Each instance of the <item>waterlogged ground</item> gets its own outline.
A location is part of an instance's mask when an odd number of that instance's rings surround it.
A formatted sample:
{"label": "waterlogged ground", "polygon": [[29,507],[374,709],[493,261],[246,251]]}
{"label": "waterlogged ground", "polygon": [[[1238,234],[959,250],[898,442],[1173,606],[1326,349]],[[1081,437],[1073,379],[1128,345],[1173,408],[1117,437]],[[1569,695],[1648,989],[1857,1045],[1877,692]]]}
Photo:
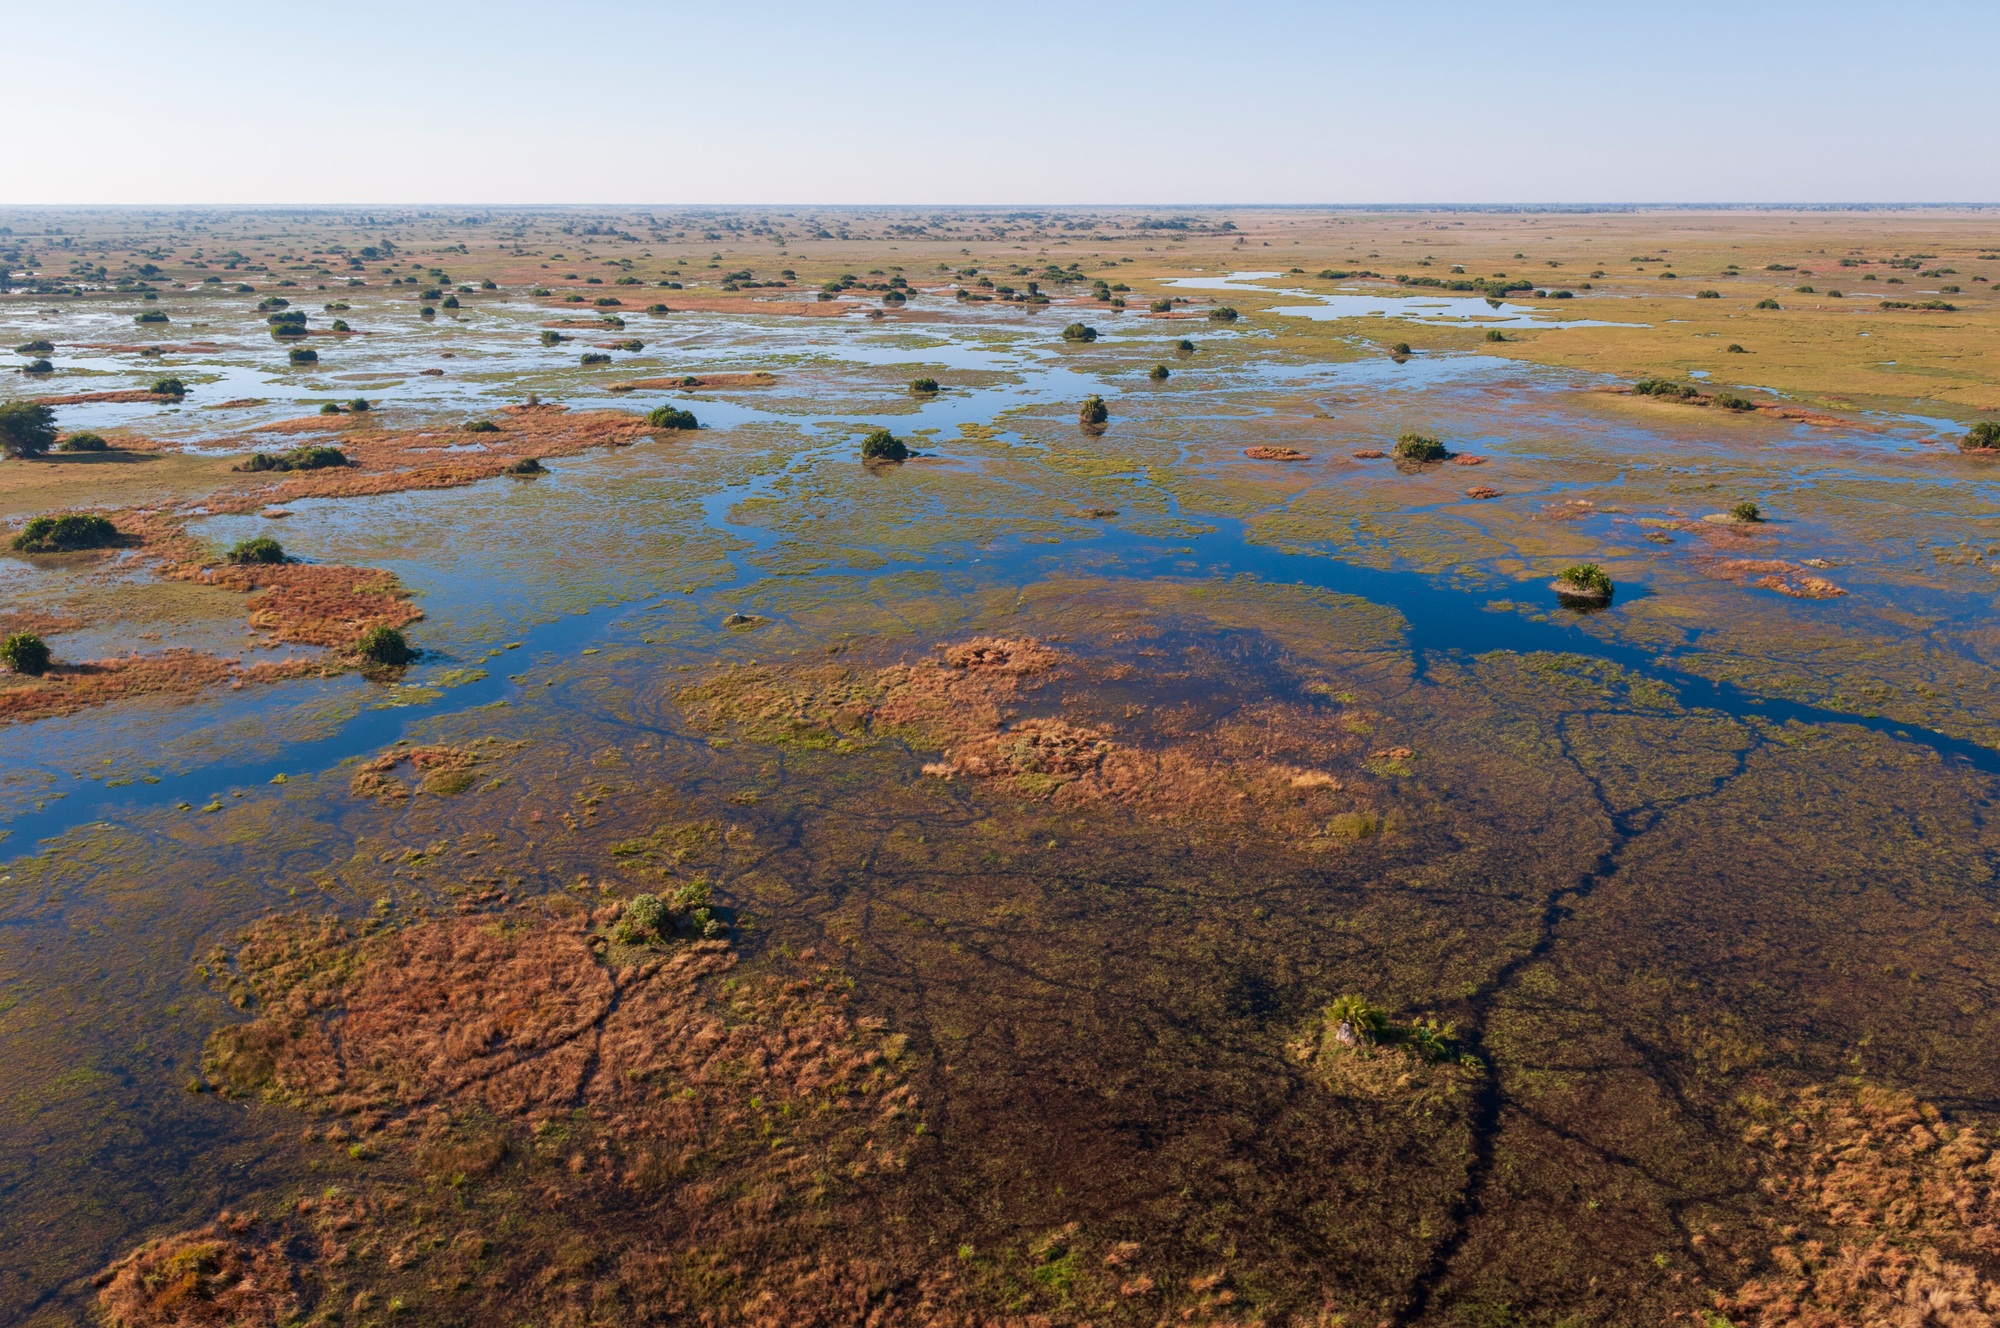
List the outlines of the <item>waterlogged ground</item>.
{"label": "waterlogged ground", "polygon": [[[100,704],[0,729],[0,1123],[0,1320],[28,1323],[1648,1323],[1714,1315],[1732,1323],[1991,1322],[1996,1222],[1995,882],[1994,471],[1955,449],[1959,404],[1845,410],[1802,389],[1741,413],[1608,392],[1628,379],[1506,353],[1521,338],[1627,336],[1664,320],[1652,304],[1426,298],[1259,270],[1231,247],[1168,261],[1131,239],[1127,310],[1057,286],[1046,309],[965,302],[911,259],[909,307],[811,295],[855,258],[745,299],[618,287],[625,327],[543,347],[545,324],[600,314],[529,292],[509,253],[425,259],[499,284],[425,320],[401,289],[332,287],[358,336],[312,338],[320,365],[294,372],[243,294],[159,289],[168,328],[133,326],[129,302],[9,300],[0,336],[56,343],[57,376],[6,391],[55,398],[186,380],[186,399],[62,404],[62,426],[106,432],[129,459],[0,463],[7,510],[148,510],[208,548],[271,532],[305,565],[388,572],[420,611],[407,670],[353,670],[330,648],[255,631],[240,590],[152,573],[150,549],[0,560],[8,611],[43,622],[60,661],[182,649],[327,667]],[[546,444],[547,474],[276,497],[279,520],[228,466],[251,449],[393,438],[362,478]],[[530,397],[576,417],[678,404],[704,427],[571,438]],[[1586,560],[1618,583],[1606,610],[1564,608],[1547,583]],[[887,426],[919,453],[903,465],[862,466],[859,438]],[[1381,456],[1408,430],[1439,437],[1455,459],[1421,466]],[[1102,432],[1078,427],[1079,400],[1109,402]],[[1751,500],[1763,522],[1707,520]],[[366,416],[314,413],[365,394]]]}

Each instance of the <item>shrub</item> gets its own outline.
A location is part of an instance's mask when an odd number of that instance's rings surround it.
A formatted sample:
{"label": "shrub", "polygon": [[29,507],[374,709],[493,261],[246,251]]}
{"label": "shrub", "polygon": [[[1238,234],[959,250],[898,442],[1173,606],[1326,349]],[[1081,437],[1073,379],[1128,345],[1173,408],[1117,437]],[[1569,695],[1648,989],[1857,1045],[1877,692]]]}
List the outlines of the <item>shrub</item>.
{"label": "shrub", "polygon": [[929,395],[936,394],[939,390],[939,384],[934,378],[926,377],[921,377],[911,381],[910,390],[915,393],[922,395]]}
{"label": "shrub", "polygon": [[616,297],[598,297],[593,302],[596,307],[616,307],[622,305],[622,301]]}
{"label": "shrub", "polygon": [[356,413],[364,413],[373,409],[372,404],[365,398],[356,398],[348,403],[350,410]]}
{"label": "shrub", "polygon": [[1240,315],[1233,307],[1225,306],[1217,306],[1209,311],[1207,316],[1210,320],[1227,323],[1232,323],[1238,320]]}
{"label": "shrub", "polygon": [[251,473],[303,471],[345,466],[349,464],[348,458],[337,448],[324,445],[309,444],[296,447],[285,453],[276,455],[257,453],[234,469]]}
{"label": "shrub", "polygon": [[1064,340],[1072,342],[1090,343],[1095,341],[1098,336],[1097,330],[1080,322],[1073,322],[1064,327],[1061,334]]}
{"label": "shrub", "polygon": [[877,428],[869,433],[864,439],[861,446],[861,455],[864,461],[884,461],[901,462],[909,456],[907,445],[886,428]]}
{"label": "shrub", "polygon": [[1774,299],[1770,298],[1766,298],[1758,302],[1753,308],[1763,310],[1777,310],[1781,308],[1780,304]]}
{"label": "shrub", "polygon": [[54,370],[52,363],[47,358],[38,358],[23,368],[23,372],[33,376],[52,374]]}
{"label": "shrub", "polygon": [[1982,421],[1971,428],[1961,441],[1960,447],[1966,450],[2000,450],[2000,422],[1992,421]]}
{"label": "shrub", "polygon": [[162,377],[153,382],[149,390],[153,394],[177,398],[184,397],[188,390],[184,382],[176,377]]}
{"label": "shrub", "polygon": [[1195,345],[1191,340],[1183,339],[1176,342],[1175,350],[1177,354],[1185,356],[1195,353],[1196,349]]}
{"label": "shrub", "polygon": [[662,303],[657,303],[649,306],[645,312],[656,315],[670,313],[670,307]]}
{"label": "shrub", "polygon": [[1486,331],[1484,339],[1488,342],[1505,342],[1507,339],[1503,333],[1497,329],[1490,329]]}
{"label": "shrub", "polygon": [[100,453],[110,450],[107,442],[98,434],[86,431],[67,434],[56,446],[57,451],[68,453]]}
{"label": "shrub", "polygon": [[1730,515],[1739,521],[1752,523],[1762,521],[1762,515],[1760,505],[1753,501],[1745,501],[1737,504],[1731,508]]}
{"label": "shrub", "polygon": [[1714,404],[1723,408],[1734,411],[1751,411],[1756,409],[1755,403],[1743,397],[1727,393],[1718,393],[1714,399]]}
{"label": "shrub", "polygon": [[1738,343],[1730,343],[1725,349],[1725,353],[1747,353],[1742,345]]}
{"label": "shrub", "polygon": [[1406,342],[1397,342],[1391,348],[1391,356],[1402,357],[1408,357],[1413,353],[1410,344]]}
{"label": "shrub", "polygon": [[54,411],[46,405],[28,402],[0,403],[0,454],[10,458],[24,458],[42,455],[54,445],[57,435]]}
{"label": "shrub", "polygon": [[34,339],[15,347],[16,353],[24,355],[43,354],[53,353],[54,347],[53,343],[45,339]]}
{"label": "shrub", "polygon": [[298,311],[288,311],[271,314],[267,319],[267,323],[274,337],[301,337],[307,334],[307,319],[305,313]]}
{"label": "shrub", "polygon": [[420,318],[430,318],[435,316],[436,311],[434,307],[426,305],[419,308],[419,314]]}
{"label": "shrub", "polygon": [[350,333],[352,330],[351,326],[344,320],[340,319],[335,319],[330,326],[330,330],[336,333]]}
{"label": "shrub", "polygon": [[461,307],[460,303],[456,296],[446,296],[441,302],[441,307],[447,309],[456,309]]}
{"label": "shrub", "polygon": [[168,315],[158,310],[147,310],[135,316],[134,321],[139,324],[162,324],[170,321]]}
{"label": "shrub", "polygon": [[1718,290],[1707,289],[1696,292],[1696,299],[1718,299],[1722,296]]}
{"label": "shrub", "polygon": [[662,405],[648,413],[646,420],[649,427],[657,429],[682,430],[694,430],[700,427],[697,418],[691,411],[666,405]]}
{"label": "shrub", "polygon": [[103,547],[116,543],[119,537],[116,527],[106,518],[92,514],[66,514],[58,516],[39,516],[31,520],[11,542],[16,551],[35,553],[49,553]]}
{"label": "shrub", "polygon": [[1093,394],[1085,399],[1080,405],[1078,416],[1080,424],[1087,426],[1101,425],[1108,421],[1109,415],[1108,406],[1100,395]]}
{"label": "shrub", "polygon": [[1700,395],[1697,388],[1663,379],[1642,379],[1635,383],[1632,390],[1635,394],[1651,396],[1662,399],[1673,400],[1694,398]]}
{"label": "shrub", "polygon": [[489,420],[480,419],[467,422],[461,426],[461,431],[474,434],[490,434],[502,432],[498,426]]}
{"label": "shrub", "polygon": [[51,662],[51,651],[39,636],[29,632],[20,632],[9,635],[0,644],[0,660],[14,673],[25,676],[38,677],[46,672]]}
{"label": "shrub", "polygon": [[316,364],[319,358],[317,351],[308,347],[294,347],[288,353],[288,359],[291,364]]}
{"label": "shrub", "polygon": [[1607,600],[1614,591],[1613,582],[1601,568],[1594,564],[1587,563],[1572,566],[1564,570],[1556,580],[1572,589],[1568,592],[1572,598]]}
{"label": "shrub", "polygon": [[628,339],[617,343],[617,348],[629,352],[639,352],[644,350],[646,344],[640,339]]}
{"label": "shrub", "polygon": [[1325,1009],[1325,1019],[1336,1029],[1336,1035],[1341,1041],[1356,1044],[1372,1044],[1380,1041],[1388,1030],[1387,1012],[1357,995],[1342,995]]}
{"label": "shrub", "polygon": [[567,339],[563,334],[552,330],[543,330],[540,335],[540,343],[544,346],[557,346]]}
{"label": "shrub", "polygon": [[534,476],[546,473],[546,469],[538,458],[528,457],[519,460],[506,467],[503,473],[515,476]]}
{"label": "shrub", "polygon": [[1449,452],[1438,439],[1408,431],[1400,436],[1393,449],[1393,455],[1400,460],[1423,462],[1441,461],[1448,458]]}
{"label": "shrub", "polygon": [[1166,381],[1170,376],[1170,371],[1165,364],[1156,364],[1149,372],[1149,378],[1155,381]]}
{"label": "shrub", "polygon": [[241,565],[261,565],[282,564],[290,561],[277,540],[269,537],[255,537],[237,543],[225,557],[229,563]]}
{"label": "shrub", "polygon": [[1173,306],[1171,298],[1161,298],[1150,302],[1149,307],[1150,312],[1161,313],[1170,312]]}
{"label": "shrub", "polygon": [[384,625],[378,625],[365,632],[357,644],[356,653],[368,662],[387,667],[400,667],[411,662],[416,654],[400,631]]}
{"label": "shrub", "polygon": [[611,362],[611,357],[607,354],[599,352],[585,352],[580,358],[580,364],[587,367],[596,365],[607,364]]}
{"label": "shrub", "polygon": [[320,414],[325,415],[338,415],[344,413],[343,409],[339,404],[331,402],[326,402],[320,408]]}

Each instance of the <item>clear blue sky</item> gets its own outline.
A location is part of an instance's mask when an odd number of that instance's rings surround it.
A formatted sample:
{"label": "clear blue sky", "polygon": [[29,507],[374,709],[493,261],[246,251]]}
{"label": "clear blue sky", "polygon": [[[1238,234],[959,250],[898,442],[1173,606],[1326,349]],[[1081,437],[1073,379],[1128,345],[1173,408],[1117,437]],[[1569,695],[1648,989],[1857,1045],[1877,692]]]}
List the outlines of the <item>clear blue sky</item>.
{"label": "clear blue sky", "polygon": [[0,7],[0,118],[8,127],[0,203],[1107,203],[1657,201],[2000,201],[2000,3],[1778,2],[1293,3],[1286,0],[1075,0],[994,4],[766,0],[762,3],[253,3],[75,1]]}

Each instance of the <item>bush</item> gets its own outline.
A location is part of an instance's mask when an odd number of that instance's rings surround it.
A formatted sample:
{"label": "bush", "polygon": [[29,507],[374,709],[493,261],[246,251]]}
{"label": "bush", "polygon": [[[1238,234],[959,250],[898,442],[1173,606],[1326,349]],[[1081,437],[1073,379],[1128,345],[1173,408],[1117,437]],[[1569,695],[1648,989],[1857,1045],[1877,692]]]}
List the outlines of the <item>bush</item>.
{"label": "bush", "polygon": [[1101,425],[1107,422],[1109,417],[1108,406],[1100,395],[1093,394],[1085,399],[1080,405],[1078,417],[1081,424],[1087,427]]}
{"label": "bush", "polygon": [[690,411],[670,406],[663,405],[648,413],[646,420],[648,426],[657,429],[684,430],[694,430],[700,427],[696,416]]}
{"label": "bush", "polygon": [[580,364],[586,367],[611,363],[611,357],[607,354],[599,352],[586,352],[580,356]]}
{"label": "bush", "polygon": [[1756,409],[1756,403],[1743,397],[1727,393],[1718,393],[1714,399],[1714,404],[1723,408],[1734,411],[1752,411]]}
{"label": "bush", "polygon": [[1163,313],[1170,312],[1173,306],[1172,298],[1160,298],[1149,303],[1149,311],[1156,313]]}
{"label": "bush", "polygon": [[650,894],[640,894],[627,903],[614,931],[617,940],[627,945],[644,944],[681,937],[714,939],[726,936],[728,928],[713,908],[711,891],[705,880],[699,878],[677,889],[669,902]]}
{"label": "bush", "polygon": [[16,353],[24,355],[45,354],[53,353],[54,349],[53,343],[45,339],[34,339],[15,347]]}
{"label": "bush", "polygon": [[461,307],[459,301],[455,295],[447,296],[441,301],[441,307],[447,309],[456,309]]}
{"label": "bush", "polygon": [[352,330],[351,326],[344,320],[340,319],[335,319],[330,326],[330,330],[336,333],[350,333]]}
{"label": "bush", "polygon": [[1488,342],[1505,342],[1507,339],[1503,333],[1497,329],[1488,329],[1485,334],[1485,340]]}
{"label": "bush", "polygon": [[1236,310],[1228,306],[1217,306],[1209,311],[1208,318],[1214,321],[1232,323],[1238,320],[1240,316]]}
{"label": "bush", "polygon": [[360,657],[372,663],[387,667],[400,667],[411,662],[416,654],[400,631],[384,625],[378,625],[369,629],[357,643],[356,652]]}
{"label": "bush", "polygon": [[1734,353],[1738,354],[1747,353],[1742,345],[1738,343],[1730,343],[1725,349],[1725,353]]}
{"label": "bush", "polygon": [[1196,350],[1195,344],[1191,340],[1183,339],[1176,342],[1175,350],[1177,354],[1182,356],[1194,354]]}
{"label": "bush", "polygon": [[38,358],[23,368],[23,372],[32,376],[48,375],[54,373],[54,366],[47,358]]}
{"label": "bush", "polygon": [[1762,521],[1761,507],[1755,501],[1745,501],[1737,504],[1730,509],[1730,515],[1739,521],[1753,523]]}
{"label": "bush", "polygon": [[1587,563],[1572,566],[1564,570],[1556,580],[1573,589],[1572,598],[1603,600],[1610,598],[1614,590],[1613,582],[1601,568],[1594,564]]}
{"label": "bush", "polygon": [[1717,299],[1721,298],[1721,294],[1718,290],[1706,289],[1697,292],[1695,298],[1700,299]]}
{"label": "bush", "polygon": [[162,324],[170,321],[168,315],[158,310],[147,310],[135,316],[134,321],[138,324]]}
{"label": "bush", "polygon": [[1960,447],[1965,450],[2000,450],[2000,422],[1992,421],[1982,421],[1971,428],[1961,441]]}
{"label": "bush", "polygon": [[364,413],[373,409],[372,404],[365,398],[356,398],[349,402],[349,409],[356,413]]}
{"label": "bush", "polygon": [[1166,381],[1170,376],[1170,370],[1163,364],[1156,364],[1149,372],[1149,378],[1155,381]]}
{"label": "bush", "polygon": [[638,339],[628,339],[617,343],[617,348],[629,352],[639,352],[645,350],[645,343]]}
{"label": "bush", "polygon": [[288,353],[288,361],[293,365],[312,364],[317,364],[319,357],[316,350],[308,347],[294,347]]}
{"label": "bush", "polygon": [[68,453],[101,453],[110,450],[108,443],[100,435],[86,431],[73,433],[66,436],[55,446],[57,451]]}
{"label": "bush", "polygon": [[492,434],[501,432],[498,426],[489,420],[480,419],[467,422],[461,426],[461,431],[473,434]]}
{"label": "bush", "polygon": [[540,333],[540,344],[549,347],[558,345],[568,339],[562,334],[552,330],[545,330]]}
{"label": "bush", "polygon": [[1410,344],[1406,342],[1397,342],[1391,348],[1391,356],[1408,357],[1413,353]]}
{"label": "bush", "polygon": [[185,396],[188,390],[184,382],[176,377],[162,377],[154,381],[148,390],[153,394],[180,398]]}
{"label": "bush", "polygon": [[102,547],[116,543],[120,536],[116,528],[107,518],[92,514],[66,514],[58,516],[40,516],[32,519],[12,541],[12,547],[17,551],[35,553],[61,552]]}
{"label": "bush", "polygon": [[238,471],[251,473],[305,471],[349,465],[349,459],[337,448],[324,445],[309,444],[296,447],[285,453],[276,455],[256,453],[247,461],[235,467]]}
{"label": "bush", "polygon": [[271,314],[266,320],[273,336],[282,338],[289,337],[304,337],[307,332],[307,317],[302,311],[289,311]]}
{"label": "bush", "polygon": [[861,446],[861,455],[864,461],[881,461],[902,462],[908,457],[909,451],[905,443],[886,428],[878,428],[870,432],[864,439]]}
{"label": "bush", "polygon": [[936,394],[940,389],[936,379],[928,377],[921,377],[911,381],[910,390],[915,393],[922,395],[929,395]]}
{"label": "bush", "polygon": [[546,469],[538,458],[528,457],[519,460],[506,467],[503,473],[515,476],[534,476],[546,473]]}
{"label": "bush", "polygon": [[1635,383],[1632,390],[1636,394],[1671,400],[1680,400],[1693,398],[1699,395],[1698,389],[1690,385],[1686,385],[1663,379],[1642,379]]}
{"label": "bush", "polygon": [[43,455],[54,445],[57,435],[54,411],[46,405],[27,402],[0,403],[0,454],[10,458],[25,458]]}
{"label": "bush", "polygon": [[1062,330],[1062,336],[1065,341],[1087,343],[1094,342],[1098,336],[1097,330],[1080,322],[1074,322],[1065,326]]}
{"label": "bush", "polygon": [[429,318],[434,317],[436,313],[436,309],[428,305],[420,307],[419,312],[420,318]]}
{"label": "bush", "polygon": [[40,637],[30,632],[20,632],[9,635],[0,644],[0,660],[14,673],[25,676],[38,677],[46,672],[51,662],[51,652]]}
{"label": "bush", "polygon": [[1777,310],[1782,307],[1775,299],[1769,298],[1765,298],[1757,303],[1754,308],[1760,310]]}
{"label": "bush", "polygon": [[282,564],[290,561],[278,541],[269,537],[255,537],[237,543],[225,557],[229,563],[241,565],[261,565]]}
{"label": "bush", "polygon": [[325,415],[338,415],[344,413],[343,409],[338,403],[328,402],[321,405],[320,410],[320,414]]}
{"label": "bush", "polygon": [[1393,449],[1393,454],[1397,459],[1420,462],[1442,461],[1448,458],[1449,452],[1438,439],[1408,431],[1400,436]]}

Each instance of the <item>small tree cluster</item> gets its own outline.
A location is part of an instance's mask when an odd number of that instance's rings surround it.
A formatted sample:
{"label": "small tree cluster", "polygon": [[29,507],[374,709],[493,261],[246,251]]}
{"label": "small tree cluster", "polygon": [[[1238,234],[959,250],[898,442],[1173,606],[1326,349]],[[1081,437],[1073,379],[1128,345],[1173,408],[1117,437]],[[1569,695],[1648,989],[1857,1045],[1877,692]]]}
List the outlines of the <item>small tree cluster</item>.
{"label": "small tree cluster", "polygon": [[12,547],[17,551],[33,553],[52,553],[110,546],[120,539],[118,529],[106,518],[95,514],[64,514],[56,516],[39,516],[32,519],[12,541]]}
{"label": "small tree cluster", "polygon": [[861,446],[861,455],[864,461],[903,462],[909,455],[909,448],[887,428],[878,428],[871,431],[864,439]]}
{"label": "small tree cluster", "polygon": [[0,455],[16,459],[41,456],[56,442],[57,429],[53,410],[47,405],[29,402],[0,403]]}
{"label": "small tree cluster", "polygon": [[647,945],[679,938],[696,939],[719,939],[728,935],[728,926],[715,910],[709,885],[704,879],[699,878],[679,887],[669,899],[663,900],[649,893],[636,896],[628,902],[615,928],[616,939],[626,945]]}
{"label": "small tree cluster", "polygon": [[37,634],[27,632],[9,634],[0,644],[0,664],[5,664],[14,674],[35,677],[43,675],[49,667],[52,657],[49,648]]}
{"label": "small tree cluster", "polygon": [[694,430],[700,427],[697,418],[691,411],[667,405],[662,405],[649,412],[646,417],[646,422],[649,427],[657,429],[682,430]]}
{"label": "small tree cluster", "polygon": [[1079,423],[1087,427],[1104,425],[1108,420],[1109,414],[1108,406],[1100,395],[1093,394],[1082,402],[1079,409]]}
{"label": "small tree cluster", "polygon": [[1448,458],[1449,452],[1438,439],[1413,432],[1407,432],[1400,436],[1393,449],[1393,455],[1400,460],[1419,462],[1429,462],[1442,461]]}
{"label": "small tree cluster", "polygon": [[[1961,448],[1965,450],[1994,451],[2000,449],[2000,422],[1992,421],[1982,421],[1972,427],[1961,441]],[[0,406],[0,412],[6,409]]]}
{"label": "small tree cluster", "polygon": [[357,643],[356,654],[370,663],[386,667],[401,667],[414,660],[416,653],[399,630],[383,625],[377,625],[369,629]]}
{"label": "small tree cluster", "polygon": [[66,434],[56,446],[57,451],[67,453],[100,453],[110,450],[108,442],[96,433],[85,431]]}
{"label": "small tree cluster", "polygon": [[247,461],[239,464],[233,469],[250,473],[304,471],[345,466],[349,464],[349,459],[339,448],[309,443],[279,454],[256,453]]}
{"label": "small tree cluster", "polygon": [[1063,327],[1061,335],[1065,341],[1084,343],[1094,342],[1098,337],[1098,333],[1094,328],[1080,322],[1073,322]]}
{"label": "small tree cluster", "polygon": [[240,565],[269,565],[282,564],[290,561],[277,540],[269,537],[256,537],[239,542],[231,548],[225,558],[229,563]]}

